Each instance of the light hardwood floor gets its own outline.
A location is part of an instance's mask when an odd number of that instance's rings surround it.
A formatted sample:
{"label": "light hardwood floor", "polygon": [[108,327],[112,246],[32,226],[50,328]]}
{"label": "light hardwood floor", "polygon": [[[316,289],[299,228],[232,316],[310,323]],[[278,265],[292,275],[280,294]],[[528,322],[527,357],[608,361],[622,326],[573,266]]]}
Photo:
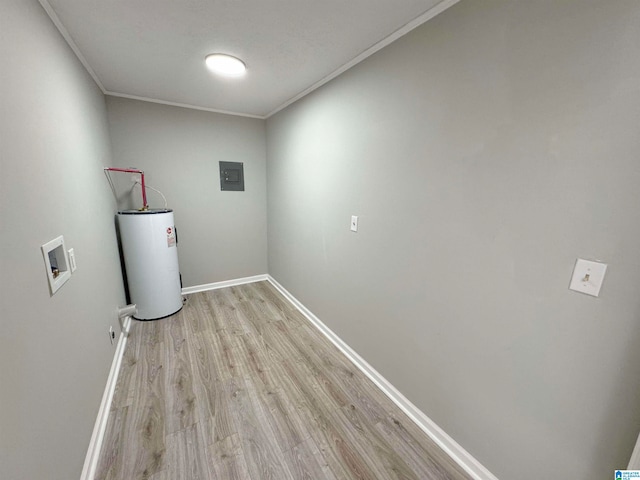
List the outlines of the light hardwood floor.
{"label": "light hardwood floor", "polygon": [[196,480],[201,479],[289,480],[380,479],[460,480],[470,478],[386,397],[354,365],[267,282],[263,282],[190,295],[183,311],[166,319],[150,322],[134,322],[123,360],[97,470],[96,479]]}

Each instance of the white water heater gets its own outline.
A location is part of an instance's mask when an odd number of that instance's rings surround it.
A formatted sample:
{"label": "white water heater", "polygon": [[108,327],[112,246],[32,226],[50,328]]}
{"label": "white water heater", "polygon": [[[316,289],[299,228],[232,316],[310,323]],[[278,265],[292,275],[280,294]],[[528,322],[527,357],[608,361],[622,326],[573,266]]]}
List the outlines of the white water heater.
{"label": "white water heater", "polygon": [[131,303],[137,304],[137,313],[133,317],[140,320],[153,320],[169,316],[179,311],[182,307],[181,285],[178,262],[177,243],[173,212],[171,209],[151,209],[147,210],[126,210],[118,212],[117,217]]}

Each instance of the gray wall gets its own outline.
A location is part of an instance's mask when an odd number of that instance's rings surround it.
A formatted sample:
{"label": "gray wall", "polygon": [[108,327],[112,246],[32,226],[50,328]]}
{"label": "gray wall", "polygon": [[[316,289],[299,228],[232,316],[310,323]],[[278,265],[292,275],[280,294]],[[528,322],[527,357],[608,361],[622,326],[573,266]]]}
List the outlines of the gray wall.
{"label": "gray wall", "polygon": [[[108,339],[108,326],[118,329],[116,309],[124,300],[113,221],[115,203],[102,171],[103,164],[109,163],[110,151],[104,98],[36,0],[5,0],[0,7],[0,201],[2,239],[0,253],[0,478],[9,480],[26,479],[71,479],[79,477],[100,403],[114,351]],[[62,234],[68,247],[75,249],[78,269],[67,283],[51,298],[40,245]]]}
{"label": "gray wall", "polygon": [[[428,415],[499,478],[531,480],[550,477],[601,480],[626,465],[640,427],[640,187],[640,55],[640,11],[637,1],[465,1],[460,3],[267,121],[269,272]],[[568,291],[568,284],[576,257],[603,260],[610,267],[599,299]],[[356,235],[348,230],[350,215],[360,215],[360,230]]]}
{"label": "gray wall", "polygon": [[[106,97],[114,161],[114,165],[122,167],[135,166],[145,171],[145,180],[152,186],[162,191],[174,212],[179,238],[179,260],[184,287],[267,273],[265,122],[261,120],[212,113],[113,97]],[[244,162],[245,192],[221,192],[220,187],[218,161]],[[120,206],[126,208],[131,205],[127,193],[131,191],[130,175],[114,174]],[[148,191],[148,199],[151,206],[160,207],[164,205],[161,197],[152,191]],[[133,190],[135,208],[141,205],[140,187]]]}

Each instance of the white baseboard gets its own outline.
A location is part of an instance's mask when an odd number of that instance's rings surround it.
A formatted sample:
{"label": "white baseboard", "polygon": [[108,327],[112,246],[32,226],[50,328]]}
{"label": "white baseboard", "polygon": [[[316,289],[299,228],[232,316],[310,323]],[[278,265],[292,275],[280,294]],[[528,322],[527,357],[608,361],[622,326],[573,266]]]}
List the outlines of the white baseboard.
{"label": "white baseboard", "polygon": [[118,342],[104,392],[88,449],[80,479],[83,480],[93,480],[95,475],[101,448],[106,428],[112,401],[129,332],[131,325],[131,317],[126,317]]}
{"label": "white baseboard", "polygon": [[246,277],[230,280],[194,286],[182,288],[182,295],[212,290],[234,286],[257,282],[268,280],[268,274],[255,275],[257,276]]}
{"label": "white baseboard", "polygon": [[445,432],[423,412],[411,402],[387,380],[360,356],[356,352],[271,276],[267,274],[267,280],[281,293],[317,328],[371,380],[438,445],[475,480],[499,480],[495,476]]}

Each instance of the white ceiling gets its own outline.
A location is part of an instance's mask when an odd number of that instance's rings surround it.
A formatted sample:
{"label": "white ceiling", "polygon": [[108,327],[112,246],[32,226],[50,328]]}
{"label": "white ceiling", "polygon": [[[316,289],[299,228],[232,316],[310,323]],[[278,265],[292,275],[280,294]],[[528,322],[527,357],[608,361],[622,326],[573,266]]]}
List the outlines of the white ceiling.
{"label": "white ceiling", "polygon": [[[453,0],[92,0],[39,0],[42,5],[105,93],[203,109],[264,118],[294,101],[458,1]],[[217,78],[204,67],[204,58],[208,53],[229,53],[244,60],[248,68],[246,76],[240,79]]]}

